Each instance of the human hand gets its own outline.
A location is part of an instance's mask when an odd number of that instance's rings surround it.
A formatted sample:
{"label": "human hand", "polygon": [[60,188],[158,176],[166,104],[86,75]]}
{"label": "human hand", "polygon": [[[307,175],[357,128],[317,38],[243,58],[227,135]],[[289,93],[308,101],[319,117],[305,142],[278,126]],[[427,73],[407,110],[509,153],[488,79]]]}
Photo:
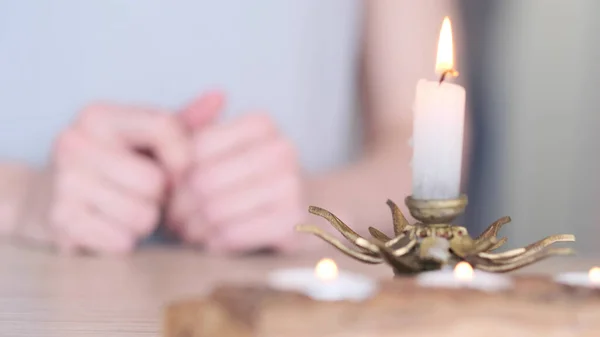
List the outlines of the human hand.
{"label": "human hand", "polygon": [[287,138],[281,134],[270,117],[263,114],[249,114],[222,125],[212,122],[221,110],[224,100],[222,95],[215,93],[201,104],[182,112],[181,117],[193,131],[194,161],[187,180],[176,189],[169,214],[170,225],[187,243],[202,244],[211,252],[245,252],[266,248],[282,251],[287,251],[296,248],[293,228],[299,221],[304,213],[301,171],[295,148]]}
{"label": "human hand", "polygon": [[46,199],[44,219],[53,235],[55,243],[63,251],[83,250],[99,253],[124,253],[133,250],[138,239],[150,233],[157,225],[161,208],[168,186],[181,177],[188,166],[191,152],[189,138],[181,122],[173,115],[154,109],[103,104],[90,106],[82,111],[75,122],[59,135],[54,145],[51,168],[47,171],[47,177],[50,182],[51,191]]}

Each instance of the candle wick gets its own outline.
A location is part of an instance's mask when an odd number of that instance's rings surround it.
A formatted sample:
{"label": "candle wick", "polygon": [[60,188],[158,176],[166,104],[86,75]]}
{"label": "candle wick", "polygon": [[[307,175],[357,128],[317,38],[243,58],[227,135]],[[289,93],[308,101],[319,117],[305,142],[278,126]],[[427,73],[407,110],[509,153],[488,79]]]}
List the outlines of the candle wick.
{"label": "candle wick", "polygon": [[443,72],[440,77],[439,84],[440,85],[444,82],[447,76],[451,76],[455,77],[458,76],[458,72],[454,69],[448,69]]}
{"label": "candle wick", "polygon": [[442,83],[445,79],[446,75],[448,72],[449,71],[444,71],[441,76],[439,81],[439,85],[443,84]]}

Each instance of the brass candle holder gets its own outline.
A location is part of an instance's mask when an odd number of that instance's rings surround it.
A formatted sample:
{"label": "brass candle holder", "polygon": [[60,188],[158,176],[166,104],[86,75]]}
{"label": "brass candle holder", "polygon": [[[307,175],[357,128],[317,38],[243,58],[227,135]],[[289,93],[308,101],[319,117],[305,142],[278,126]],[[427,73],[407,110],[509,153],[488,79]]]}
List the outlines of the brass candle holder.
{"label": "brass candle holder", "polygon": [[309,212],[324,218],[349,241],[355,246],[351,248],[346,246],[339,240],[316,226],[308,225],[300,225],[296,227],[297,231],[314,234],[349,256],[364,263],[375,264],[386,263],[392,267],[395,275],[408,275],[426,271],[441,269],[444,265],[452,265],[462,261],[470,263],[474,268],[490,272],[507,272],[521,268],[552,256],[574,254],[572,248],[557,248],[549,246],[557,242],[575,242],[575,235],[567,234],[550,236],[524,247],[497,253],[493,252],[508,242],[506,237],[498,238],[498,233],[502,226],[510,222],[510,217],[503,217],[497,220],[478,236],[474,238],[469,235],[465,227],[453,225],[452,221],[463,213],[468,203],[466,194],[455,199],[435,200],[421,200],[407,197],[405,202],[412,216],[418,221],[411,225],[395,203],[390,200],[386,202],[392,213],[394,235],[393,239],[374,227],[368,227],[372,237],[368,239],[361,236],[349,227],[339,218],[327,210],[314,206],[309,206]]}

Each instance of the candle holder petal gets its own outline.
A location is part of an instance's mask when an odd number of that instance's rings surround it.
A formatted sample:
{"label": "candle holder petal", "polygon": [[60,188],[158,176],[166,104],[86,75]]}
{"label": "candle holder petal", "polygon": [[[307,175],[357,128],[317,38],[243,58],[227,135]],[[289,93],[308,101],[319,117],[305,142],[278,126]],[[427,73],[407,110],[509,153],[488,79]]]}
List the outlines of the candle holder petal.
{"label": "candle holder petal", "polygon": [[496,250],[505,244],[508,240],[508,238],[507,237],[503,237],[499,239],[497,243],[488,250],[488,252],[491,252]]}
{"label": "candle holder petal", "polygon": [[530,255],[530,254],[525,255],[517,259],[506,262],[495,260],[488,260],[484,262],[480,261],[475,261],[472,257],[465,260],[478,268],[478,269],[486,271],[500,273],[513,271],[554,256],[563,256],[572,255],[575,253],[573,249],[569,248],[550,248]]}
{"label": "candle holder petal", "polygon": [[390,209],[392,215],[394,231],[396,236],[400,235],[402,233],[406,230],[410,230],[412,226],[410,224],[403,214],[400,209],[392,200],[388,199],[386,203]]}
{"label": "candle holder petal", "polygon": [[332,245],[333,246],[348,256],[363,262],[371,264],[378,264],[383,262],[382,258],[377,257],[377,253],[370,251],[363,252],[361,251],[357,251],[345,246],[343,243],[333,236],[323,231],[319,228],[315,226],[305,225],[300,225],[296,227],[296,231],[302,232],[311,233]]}
{"label": "candle holder petal", "polygon": [[391,240],[387,235],[377,229],[373,227],[369,227],[368,229],[373,238],[377,239],[384,242]]}
{"label": "candle holder petal", "polygon": [[495,237],[497,236],[500,229],[506,224],[510,222],[511,222],[511,218],[509,216],[505,216],[500,218],[494,222],[483,232],[477,237],[476,236],[476,240],[480,240],[486,238],[494,236]]}

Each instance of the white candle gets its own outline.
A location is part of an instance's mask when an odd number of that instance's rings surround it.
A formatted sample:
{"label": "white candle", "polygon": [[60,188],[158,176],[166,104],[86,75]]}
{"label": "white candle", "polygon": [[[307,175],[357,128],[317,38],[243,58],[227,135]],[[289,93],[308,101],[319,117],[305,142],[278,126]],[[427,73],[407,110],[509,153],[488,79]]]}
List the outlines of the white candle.
{"label": "white candle", "polygon": [[[460,189],[462,162],[463,138],[466,92],[462,86],[445,82],[433,81],[422,79],[417,84],[414,104],[413,139],[413,158],[412,162],[413,182],[413,197],[417,199],[446,199],[459,197]],[[448,18],[445,17],[439,37],[436,65],[436,72],[440,75],[447,72],[453,73],[454,62],[451,24]]]}
{"label": "white candle", "polygon": [[579,287],[596,288],[600,288],[600,267],[593,267],[587,272],[573,272],[563,273],[558,275],[554,278],[555,282],[570,286]]}
{"label": "white candle", "polygon": [[466,262],[459,262],[454,269],[446,269],[423,273],[417,276],[417,283],[422,287],[459,289],[460,288],[469,288],[489,292],[501,291],[509,289],[513,287],[513,281],[507,276],[489,273],[477,270],[475,272],[472,267]]}
{"label": "white candle", "polygon": [[342,271],[338,271],[337,266],[333,260],[329,259],[322,259],[314,269],[306,268],[295,268],[278,270],[271,273],[268,277],[268,285],[275,289],[286,291],[293,291],[302,293],[316,300],[329,301],[339,301],[343,300],[356,301],[364,300],[374,295],[377,290],[377,282],[365,276]]}

